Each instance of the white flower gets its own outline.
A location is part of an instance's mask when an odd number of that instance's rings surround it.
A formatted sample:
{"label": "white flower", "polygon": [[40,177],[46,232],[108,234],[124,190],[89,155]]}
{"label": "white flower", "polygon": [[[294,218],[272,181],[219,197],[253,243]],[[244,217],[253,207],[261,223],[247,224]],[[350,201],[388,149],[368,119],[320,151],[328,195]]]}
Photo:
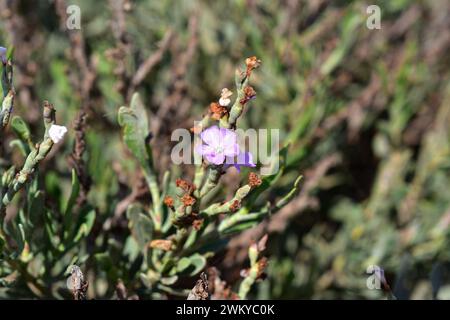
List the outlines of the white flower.
{"label": "white flower", "polygon": [[54,143],[57,143],[61,141],[66,133],[67,133],[67,128],[64,126],[55,125],[51,125],[51,126],[48,133],[51,139]]}
{"label": "white flower", "polygon": [[7,60],[6,56],[7,50],[5,47],[0,47],[0,58],[3,64],[5,64]]}
{"label": "white flower", "polygon": [[223,88],[221,92],[221,98],[219,99],[219,103],[220,105],[225,107],[229,105],[231,101],[229,98],[233,93],[228,89],[227,88]]}

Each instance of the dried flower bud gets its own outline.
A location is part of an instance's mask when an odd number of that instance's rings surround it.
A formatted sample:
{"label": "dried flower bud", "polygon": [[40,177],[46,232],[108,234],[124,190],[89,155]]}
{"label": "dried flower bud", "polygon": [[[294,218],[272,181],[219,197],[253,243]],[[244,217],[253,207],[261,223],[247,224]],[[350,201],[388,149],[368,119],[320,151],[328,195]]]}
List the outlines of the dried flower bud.
{"label": "dried flower bud", "polygon": [[246,86],[244,89],[244,93],[245,97],[242,99],[240,101],[241,104],[244,104],[253,99],[256,97],[256,91],[250,86]]}
{"label": "dried flower bud", "polygon": [[220,120],[223,116],[227,114],[228,112],[227,108],[217,103],[214,102],[210,104],[209,109],[209,110],[212,115],[211,117],[216,120]]}
{"label": "dried flower bud", "polygon": [[196,189],[195,185],[183,179],[178,178],[177,180],[176,178],[176,186],[186,192],[186,193],[190,194]]}
{"label": "dried flower bud", "polygon": [[241,203],[239,200],[235,200],[230,206],[230,208],[231,212],[235,212],[236,211],[240,208],[241,204]]}
{"label": "dried flower bud", "polygon": [[54,143],[59,143],[63,138],[67,132],[67,128],[64,126],[54,125],[53,123],[49,129],[48,133],[51,139]]}
{"label": "dried flower bud", "polygon": [[172,241],[168,240],[160,239],[155,240],[151,241],[150,246],[151,248],[160,249],[166,251],[170,251],[171,249],[173,244]]}
{"label": "dried flower bud", "polygon": [[55,121],[55,110],[53,105],[47,101],[44,101],[43,104],[43,112],[44,122],[46,126],[49,125],[53,124]]}
{"label": "dried flower bud", "polygon": [[251,86],[247,86],[244,88],[244,92],[247,99],[249,100],[255,97],[256,96],[256,92]]}
{"label": "dried flower bud", "polygon": [[188,194],[185,194],[181,199],[182,202],[184,206],[191,206],[195,204],[196,200],[196,199]]}
{"label": "dried flower bud", "polygon": [[268,234],[265,234],[258,242],[257,244],[258,252],[261,252],[265,250],[266,249],[266,245],[268,238]]}
{"label": "dried flower bud", "polygon": [[174,207],[174,201],[172,197],[170,196],[166,196],[164,199],[164,203],[167,207],[172,208]]}
{"label": "dried flower bud", "polygon": [[244,269],[243,268],[240,272],[240,277],[244,278],[248,277],[250,273],[250,269],[248,268]]}
{"label": "dried flower bud", "polygon": [[268,259],[266,257],[262,257],[258,262],[258,266],[257,279],[264,279],[266,275],[265,274],[264,272],[266,268],[268,263]]}
{"label": "dried flower bud", "polygon": [[223,88],[221,92],[221,96],[219,100],[219,101],[220,106],[226,107],[227,106],[231,103],[231,99],[228,99],[234,94],[227,88]]}
{"label": "dried flower bud", "polygon": [[262,181],[260,177],[256,174],[252,172],[249,175],[248,179],[249,181],[249,185],[252,187],[256,187],[260,185],[261,185]]}
{"label": "dried flower bud", "polygon": [[197,219],[192,222],[192,224],[193,228],[198,231],[199,230],[200,230],[203,224],[204,220],[205,219]]}
{"label": "dried flower bud", "polygon": [[200,126],[197,126],[190,128],[190,131],[195,134],[200,134],[202,130],[202,127]]}
{"label": "dried flower bud", "polygon": [[258,57],[255,56],[251,56],[253,57],[246,58],[245,62],[247,67],[246,73],[248,77],[251,73],[251,71],[255,69],[260,66],[261,62],[262,61],[256,58]]}

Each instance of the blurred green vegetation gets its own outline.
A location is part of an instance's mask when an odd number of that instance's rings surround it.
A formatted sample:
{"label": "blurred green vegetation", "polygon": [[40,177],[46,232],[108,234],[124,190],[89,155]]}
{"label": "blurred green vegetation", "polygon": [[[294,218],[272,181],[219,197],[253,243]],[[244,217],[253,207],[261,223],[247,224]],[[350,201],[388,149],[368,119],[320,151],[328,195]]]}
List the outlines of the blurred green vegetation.
{"label": "blurred green vegetation", "polygon": [[[285,174],[270,191],[270,199],[286,193],[300,173],[304,175],[299,194],[292,203],[251,231],[235,236],[217,258],[208,261],[208,265],[218,267],[223,279],[233,285],[239,278],[239,271],[248,266],[247,253],[249,241],[269,232],[266,255],[269,259],[266,279],[252,289],[251,298],[302,298],[309,299],[384,298],[393,295],[400,299],[450,298],[449,250],[450,202],[447,188],[450,184],[450,55],[450,4],[443,0],[416,1],[396,0],[376,1],[381,9],[381,30],[369,30],[366,26],[366,1],[291,0],[175,1],[66,1],[81,8],[81,32],[64,30],[54,1],[16,1],[3,2],[0,24],[0,45],[14,48],[16,100],[14,114],[20,114],[30,125],[32,136],[40,137],[41,127],[39,107],[43,99],[53,102],[57,110],[57,122],[70,126],[83,105],[87,105],[87,149],[83,156],[91,182],[87,202],[97,212],[92,230],[63,261],[66,266],[75,255],[91,283],[90,297],[110,298],[120,277],[128,288],[135,288],[136,267],[131,263],[126,224],[104,233],[98,231],[132,190],[139,173],[122,141],[116,117],[118,108],[129,103],[130,91],[138,90],[151,116],[152,145],[160,172],[170,167],[171,131],[178,127],[190,128],[205,112],[209,102],[216,100],[222,87],[233,88],[234,68],[246,57],[256,55],[263,64],[251,81],[258,97],[238,123],[243,128],[279,128],[283,142],[291,142]],[[73,148],[76,134],[71,130],[65,143],[43,164],[40,184],[46,187],[45,197],[57,211],[65,207],[70,194],[71,172],[67,159]],[[392,291],[369,290],[366,285],[369,265],[381,266]],[[148,73],[133,88],[133,79],[148,56],[155,60]],[[77,58],[76,49],[80,44],[73,34],[82,34],[88,76]],[[52,270],[52,280],[60,281],[54,292],[64,286],[64,270]],[[224,195],[234,190],[240,177],[230,177],[224,184]],[[23,297],[29,292],[1,289],[0,296]],[[192,170],[173,167],[175,173],[192,177]],[[94,75],[93,85],[84,93],[82,86],[89,81],[89,72]],[[22,161],[20,153],[15,149],[12,156],[18,164]],[[90,220],[88,210],[84,219]]]}

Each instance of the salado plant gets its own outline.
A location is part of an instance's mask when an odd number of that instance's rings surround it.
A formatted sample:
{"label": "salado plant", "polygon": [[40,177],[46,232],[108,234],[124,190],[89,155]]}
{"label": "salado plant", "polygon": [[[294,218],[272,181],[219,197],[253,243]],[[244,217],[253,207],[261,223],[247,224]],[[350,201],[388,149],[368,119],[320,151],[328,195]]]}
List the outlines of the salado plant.
{"label": "salado plant", "polygon": [[[224,247],[228,238],[234,234],[249,229],[288,203],[298,189],[298,178],[291,191],[274,203],[263,201],[263,194],[282,174],[283,164],[278,172],[262,177],[251,171],[231,199],[221,199],[216,197],[221,177],[234,167],[241,173],[241,167],[256,168],[252,154],[241,150],[236,132],[238,119],[257,93],[249,84],[251,74],[261,63],[255,56],[245,59],[245,70],[237,69],[235,77],[236,95],[235,102],[231,105],[232,92],[225,88],[217,102],[212,102],[206,114],[191,130],[194,135],[199,134],[201,142],[193,146],[195,155],[201,155],[204,160],[197,163],[193,180],[178,178],[173,181],[171,171],[166,171],[159,183],[149,142],[151,135],[149,131],[147,115],[138,94],[133,95],[130,106],[120,108],[118,118],[123,130],[123,140],[140,164],[151,195],[151,200],[147,205],[133,204],[128,207],[127,214],[131,233],[143,257],[140,278],[150,291],[164,291],[175,294],[186,295],[182,292],[176,292],[170,287],[182,277],[196,276],[206,267],[208,260]],[[244,278],[239,289],[239,298],[245,298],[252,284],[263,275],[266,259],[260,256],[263,245],[256,245],[249,248],[250,266],[249,272],[244,272]],[[272,155],[283,163],[286,155],[287,147]]]}
{"label": "salado plant", "polygon": [[[191,285],[200,277],[199,284],[208,283],[207,268],[213,266],[214,257],[222,250],[233,235],[253,227],[288,203],[297,191],[300,177],[285,195],[269,201],[263,194],[282,176],[288,145],[271,153],[271,158],[280,165],[269,175],[257,174],[259,165],[253,154],[240,146],[237,131],[238,121],[257,93],[249,84],[251,74],[262,62],[255,57],[245,59],[245,68],[236,70],[235,80],[236,92],[224,88],[216,102],[212,102],[203,118],[191,128],[190,135],[198,137],[197,142],[191,146],[198,161],[186,166],[194,166],[192,179],[176,176],[180,171],[167,170],[163,173],[157,172],[151,145],[152,135],[145,107],[137,92],[132,97],[129,105],[118,109],[118,123],[122,130],[123,142],[137,161],[145,181],[149,196],[127,204],[126,217],[129,231],[122,247],[120,270],[108,278],[110,289],[117,285],[116,297],[127,298],[126,289],[137,293],[139,298],[180,296],[191,299],[207,299],[211,297],[210,291]],[[7,57],[6,48],[2,54],[2,77],[3,99],[1,113],[2,143],[9,126],[17,138],[2,146],[0,211],[0,283],[6,293],[25,296],[67,298],[72,293],[75,299],[89,299],[89,280],[96,282],[97,272],[90,272],[90,264],[95,263],[100,265],[109,258],[100,239],[108,239],[111,231],[110,220],[106,219],[102,227],[95,227],[96,209],[92,204],[76,202],[81,190],[78,173],[73,169],[71,188],[67,200],[57,203],[47,195],[48,182],[43,184],[39,178],[41,163],[45,162],[55,144],[60,143],[67,132],[67,128],[56,124],[55,107],[46,100],[42,106],[44,135],[39,141],[35,141],[25,120],[16,115],[12,116],[15,91],[13,85],[13,67],[11,52]],[[238,288],[231,288],[229,297],[245,299],[255,282],[263,277],[267,260],[262,254],[267,240],[266,236],[249,244],[248,254],[249,265],[240,272],[243,278]],[[222,177],[234,169],[242,176],[240,185],[230,198],[220,193]],[[3,151],[8,148],[18,148],[24,163],[17,169]]]}
{"label": "salado plant", "polygon": [[[45,192],[38,183],[39,166],[48,156],[55,144],[60,143],[68,129],[64,126],[56,125],[55,110],[54,106],[45,100],[42,107],[44,133],[40,141],[34,142],[28,126],[24,120],[18,116],[13,116],[10,122],[12,130],[18,138],[9,142],[9,147],[18,149],[24,158],[22,166],[18,169],[2,156],[0,192],[0,263],[1,285],[12,292],[19,292],[28,291],[33,295],[39,297],[51,297],[56,295],[51,291],[59,290],[50,283],[64,275],[79,241],[89,233],[95,216],[95,211],[80,210],[75,217],[72,210],[74,206],[79,187],[75,174],[73,177],[72,196],[63,204],[63,208],[54,208],[46,204]],[[13,65],[10,57],[2,60],[3,64],[2,73],[3,100],[2,107],[2,142],[4,142],[4,134],[13,110],[13,104],[15,92],[12,81]]]}

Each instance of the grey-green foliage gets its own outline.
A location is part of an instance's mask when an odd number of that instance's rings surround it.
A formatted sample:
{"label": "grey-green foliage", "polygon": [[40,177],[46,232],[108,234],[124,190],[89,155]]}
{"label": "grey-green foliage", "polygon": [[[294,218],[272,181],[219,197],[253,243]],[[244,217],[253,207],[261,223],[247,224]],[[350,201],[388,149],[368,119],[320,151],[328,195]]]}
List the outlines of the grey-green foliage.
{"label": "grey-green foliage", "polygon": [[[200,118],[206,103],[216,97],[219,88],[231,86],[236,59],[256,54],[265,64],[251,81],[258,90],[258,99],[239,120],[239,127],[278,128],[291,144],[283,174],[250,209],[245,206],[253,215],[239,218],[255,218],[254,225],[267,199],[277,199],[290,191],[300,170],[305,173],[304,185],[309,187],[295,198],[283,230],[271,234],[267,252],[270,258],[267,279],[252,288],[247,297],[277,298],[384,298],[382,291],[366,289],[366,265],[375,261],[383,267],[393,290],[403,291],[401,298],[448,298],[449,265],[448,248],[448,135],[445,128],[449,74],[447,34],[449,17],[449,2],[445,0],[406,1],[402,0],[377,0],[382,12],[381,30],[366,29],[366,4],[361,1],[240,1],[132,1],[130,10],[125,11],[126,53],[123,58],[128,76],[133,76],[141,63],[160,49],[160,41],[171,29],[174,40],[138,88],[148,113],[155,117],[164,101],[172,101],[174,88],[180,85],[183,100],[163,123],[168,131]],[[133,235],[142,231],[141,244],[152,240],[145,230],[154,229],[148,207],[153,208],[149,197],[141,199],[132,221],[145,221],[142,228],[122,216],[115,229],[100,233],[101,227],[134,191],[136,163],[125,156],[116,121],[117,105],[130,105],[116,89],[118,64],[109,53],[118,45],[112,25],[117,21],[108,1],[73,0],[82,10],[82,32],[88,58],[96,67],[96,87],[93,91],[92,112],[86,136],[87,151],[84,156],[93,182],[88,202],[96,211],[95,231],[77,245],[71,254],[79,257],[76,263],[91,276],[89,297],[111,297],[119,277],[130,291],[147,298],[149,293],[141,290],[142,280],[135,276],[144,270],[142,249]],[[22,68],[16,71],[15,84],[22,83],[15,98],[14,113],[21,116],[30,127],[32,139],[37,142],[43,131],[36,97],[44,97],[58,105],[58,116],[67,124],[73,120],[82,102],[75,89],[83,85],[74,80],[79,67],[70,57],[71,45],[67,33],[57,27],[53,2],[0,1],[0,5],[22,3],[0,22],[1,45],[17,43],[16,54]],[[73,147],[70,139],[41,165],[42,172],[32,181],[39,186],[32,206],[45,203],[51,213],[46,219],[49,230],[56,230],[71,192],[71,175],[65,159]],[[5,128],[0,141],[4,148],[0,161],[3,185],[12,180],[28,154],[27,145],[16,139],[12,129]],[[54,266],[61,270],[75,262],[46,252],[27,264],[29,273],[44,269],[45,284],[57,292],[66,279],[57,272],[50,272]],[[1,262],[0,273],[2,297],[35,297],[21,275],[25,268]],[[244,266],[239,250],[232,246],[224,264],[218,266],[228,276]],[[212,190],[211,196],[232,198],[239,186],[229,184]],[[175,185],[158,171],[158,179],[165,188],[161,195],[176,193]],[[338,153],[343,161],[324,171],[320,170],[325,159]],[[32,250],[60,241],[55,237],[32,246]],[[19,192],[10,210],[25,202],[24,193]],[[192,51],[187,68],[182,72],[184,52]],[[160,134],[155,142],[168,146],[170,138]],[[199,167],[193,183],[198,185],[205,172]],[[185,243],[201,246],[193,232]],[[155,146],[156,168],[160,165],[161,149]],[[165,291],[179,284],[166,285],[176,278],[167,275]],[[180,176],[180,168],[171,169],[173,177]],[[168,222],[160,228],[166,234],[171,227]],[[256,194],[252,192],[245,198],[248,204]],[[21,19],[19,24],[9,21],[16,15]],[[185,258],[179,268],[184,271],[188,264]],[[208,210],[222,211],[221,204]],[[163,218],[166,222],[167,209],[163,206]],[[190,110],[177,118],[178,111]],[[24,27],[11,30],[12,25]]]}
{"label": "grey-green foliage", "polygon": [[[40,163],[46,158],[54,145],[53,141],[49,134],[50,127],[55,123],[55,108],[45,100],[43,107],[43,124],[45,131],[42,140],[36,144],[32,143],[30,131],[26,123],[18,116],[14,116],[11,122],[11,128],[18,138],[10,142],[10,147],[18,146],[24,158],[23,166],[17,171],[13,165],[6,170],[0,169],[1,182],[0,187],[0,281],[7,296],[13,297],[17,295],[44,297],[63,297],[67,295],[59,287],[55,287],[54,279],[63,280],[67,266],[75,261],[83,262],[87,258],[78,255],[83,255],[83,249],[79,247],[80,243],[91,231],[94,224],[96,213],[92,208],[84,207],[75,212],[74,207],[80,190],[77,176],[73,170],[70,196],[64,201],[63,208],[57,211],[45,204],[45,193],[39,185],[38,179]],[[13,207],[17,208],[17,212],[6,222],[7,209]],[[6,131],[10,113],[4,116]],[[16,195],[24,191],[19,202]],[[8,64],[12,71],[11,60]]]}
{"label": "grey-green foliage", "polygon": [[[147,208],[134,204],[128,207],[127,214],[132,240],[144,258],[140,270],[140,278],[154,296],[158,297],[161,292],[183,296],[188,291],[171,288],[183,276],[197,276],[206,266],[207,259],[214,256],[224,246],[224,241],[231,235],[249,229],[287,204],[297,191],[299,179],[295,182],[293,189],[275,205],[268,203],[261,205],[256,200],[264,195],[264,191],[271,187],[282,174],[285,164],[287,148],[282,149],[279,155],[274,153],[274,157],[281,157],[281,169],[273,175],[264,177],[259,185],[246,184],[237,189],[233,198],[227,201],[211,202],[207,197],[217,186],[224,171],[223,166],[203,163],[196,166],[195,185],[185,182],[193,188],[189,191],[178,183],[173,193],[167,192],[174,183],[169,181],[170,174],[166,173],[163,183],[158,183],[150,145],[148,121],[144,106],[137,93],[131,99],[130,107],[121,107],[118,112],[118,121],[123,130],[123,140],[142,168],[151,196],[151,202]],[[237,120],[246,106],[244,89],[248,86],[250,72],[246,73],[238,70],[236,72],[237,97],[234,103],[218,122],[222,128],[235,128]],[[256,278],[257,272],[251,270],[252,278],[244,280],[241,298],[245,298]],[[195,204],[183,204],[183,194],[194,198]],[[174,204],[162,206],[162,198],[170,196]],[[190,219],[197,219],[202,223],[200,227],[194,228]],[[208,113],[203,119],[203,123],[215,123]],[[251,260],[253,270],[257,268],[256,261]],[[223,219],[218,217],[224,213]]]}

